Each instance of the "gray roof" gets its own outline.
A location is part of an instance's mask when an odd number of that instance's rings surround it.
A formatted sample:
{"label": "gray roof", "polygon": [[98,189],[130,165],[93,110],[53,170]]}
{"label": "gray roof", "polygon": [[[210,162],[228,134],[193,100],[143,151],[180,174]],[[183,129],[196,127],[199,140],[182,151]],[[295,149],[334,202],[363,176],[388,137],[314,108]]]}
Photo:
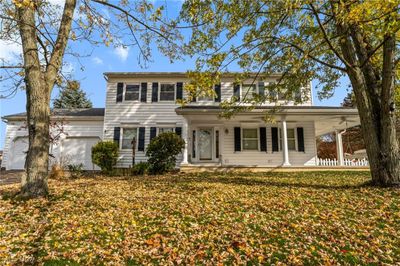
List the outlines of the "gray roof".
{"label": "gray roof", "polygon": [[[347,107],[335,106],[308,106],[295,105],[291,106],[256,106],[252,108],[257,109],[265,110],[282,109],[296,109],[294,110],[301,109],[307,109],[305,110],[311,109],[318,110],[322,109],[339,110],[355,110],[357,109]],[[220,106],[204,105],[197,105],[195,106],[191,105],[188,105],[180,107],[176,108],[178,109],[202,109],[217,110],[221,109],[222,110]]]}
{"label": "gray roof", "polygon": [[[107,77],[114,78],[132,77],[136,76],[145,77],[177,77],[183,77],[187,78],[188,72],[104,72],[103,75]],[[221,73],[223,77],[233,77],[236,75],[241,74],[245,74],[242,72],[225,72]],[[262,76],[266,74],[262,73],[259,73],[254,72],[250,73],[245,73],[251,76]],[[282,75],[279,73],[272,73],[274,74],[269,74],[268,77],[279,77]]]}
{"label": "gray roof", "polygon": [[[105,108],[86,108],[82,109],[55,109],[51,110],[52,116],[63,117],[61,116],[72,117],[103,117]],[[26,116],[26,112],[21,113],[13,114],[12,114],[4,116],[2,118],[7,120],[12,119],[25,118]]]}

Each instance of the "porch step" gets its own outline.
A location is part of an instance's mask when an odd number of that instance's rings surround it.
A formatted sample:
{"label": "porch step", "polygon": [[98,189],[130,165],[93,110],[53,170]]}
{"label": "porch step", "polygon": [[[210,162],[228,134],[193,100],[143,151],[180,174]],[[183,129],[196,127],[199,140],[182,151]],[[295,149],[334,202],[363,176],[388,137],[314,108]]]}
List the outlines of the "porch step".
{"label": "porch step", "polygon": [[284,166],[276,167],[247,166],[234,165],[232,166],[222,166],[218,164],[189,164],[180,166],[180,171],[185,173],[208,172],[292,172],[315,171],[369,171],[369,167],[348,167],[332,166],[328,167],[314,166],[294,166],[282,167]]}

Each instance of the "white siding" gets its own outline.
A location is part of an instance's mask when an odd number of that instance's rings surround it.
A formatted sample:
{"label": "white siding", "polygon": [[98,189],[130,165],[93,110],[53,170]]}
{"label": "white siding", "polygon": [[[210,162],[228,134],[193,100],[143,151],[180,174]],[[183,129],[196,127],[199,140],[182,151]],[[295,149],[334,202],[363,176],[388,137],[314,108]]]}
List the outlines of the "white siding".
{"label": "white siding", "polygon": [[[283,159],[283,155],[282,151],[276,152],[272,152],[272,140],[271,127],[280,127],[280,124],[270,124],[266,125],[253,123],[250,126],[249,124],[232,121],[226,121],[221,125],[215,126],[220,130],[221,150],[222,159],[221,160],[222,165],[233,166],[249,166],[272,167],[278,167],[282,165]],[[246,151],[234,152],[234,127],[249,128],[253,128],[266,127],[267,137],[267,152],[255,151]],[[288,123],[288,128],[304,127],[304,142],[305,152],[289,151],[289,159],[292,166],[315,166],[316,150],[315,132],[314,127],[314,122],[310,121],[311,122]],[[191,130],[195,129],[198,125],[200,127],[207,125],[203,122],[199,122],[191,125]],[[190,144],[192,140],[190,136]],[[189,150],[189,154],[191,154],[191,150]]]}
{"label": "white siding", "polygon": [[[167,126],[174,127],[182,127],[183,117],[176,114],[175,109],[180,106],[174,102],[151,102],[152,94],[152,82],[180,82],[183,80],[169,79],[153,79],[148,81],[147,94],[147,103],[127,101],[117,102],[116,101],[117,82],[147,82],[139,79],[128,79],[126,80],[110,80],[107,85],[106,106],[104,122],[104,131],[103,140],[113,140],[114,132],[114,127],[138,127],[145,127],[145,150],[149,143],[150,135],[150,128],[153,127]],[[132,165],[132,151],[128,150],[120,150],[120,158],[117,167],[128,167]],[[145,155],[145,151],[136,151],[135,163],[147,160]]]}
{"label": "white siding", "polygon": [[[166,82],[170,83],[183,82],[187,82],[187,79],[177,78],[151,78],[151,80],[144,80],[141,76],[122,79],[110,78],[107,84],[106,106],[104,122],[104,140],[113,140],[114,132],[114,128],[118,127],[122,128],[127,127],[145,127],[145,151],[149,142],[151,127],[159,127],[163,125],[174,127],[182,127],[183,117],[176,114],[175,109],[180,106],[173,102],[151,102],[152,96],[152,83],[157,82],[161,83]],[[228,136],[223,152],[228,154],[226,158],[228,164],[264,164],[266,163],[275,165],[281,162],[281,153],[269,154],[262,153],[246,154],[246,159],[239,159],[244,157],[229,150],[233,145],[227,144],[231,141]],[[147,82],[147,102],[133,101],[128,101],[116,102],[117,82],[126,83],[138,83]],[[292,155],[295,164],[302,162],[313,160],[315,153],[314,129],[313,123],[309,123],[305,128],[305,137],[306,153]],[[233,95],[233,79],[222,79],[221,86],[221,101],[229,101]],[[120,158],[117,167],[128,167],[132,165],[132,151],[128,150],[120,150]],[[135,163],[147,160],[144,151],[136,151]],[[219,103],[201,102],[188,103],[188,105],[219,105]],[[267,103],[263,105],[275,105],[275,103]],[[184,89],[183,98],[187,95]],[[311,101],[303,104],[310,105]],[[293,103],[287,103],[287,105],[293,105]],[[272,143],[268,143],[270,149]],[[268,83],[273,80],[267,80]],[[225,137],[222,133],[222,138]]]}

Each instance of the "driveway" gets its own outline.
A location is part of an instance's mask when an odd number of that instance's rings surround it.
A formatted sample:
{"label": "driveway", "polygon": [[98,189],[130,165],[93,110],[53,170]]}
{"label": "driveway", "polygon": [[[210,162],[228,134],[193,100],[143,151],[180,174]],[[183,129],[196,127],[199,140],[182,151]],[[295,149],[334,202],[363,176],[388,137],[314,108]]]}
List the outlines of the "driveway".
{"label": "driveway", "polygon": [[23,171],[0,171],[0,186],[9,184],[18,183],[20,182]]}

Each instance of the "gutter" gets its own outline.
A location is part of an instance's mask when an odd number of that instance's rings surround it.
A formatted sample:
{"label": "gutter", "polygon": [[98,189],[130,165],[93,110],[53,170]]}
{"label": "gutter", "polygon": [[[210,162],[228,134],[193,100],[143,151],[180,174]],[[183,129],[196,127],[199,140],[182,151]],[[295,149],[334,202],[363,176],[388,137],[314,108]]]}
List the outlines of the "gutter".
{"label": "gutter", "polygon": [[[305,115],[303,114],[312,115],[358,115],[358,110],[356,109],[306,109],[302,108],[300,109],[295,109],[277,110],[274,115],[284,114],[299,115]],[[224,110],[220,108],[216,109],[205,109],[207,108],[200,109],[180,108],[176,108],[175,110],[177,114],[181,115],[188,114],[218,114]],[[254,109],[250,111],[239,112],[238,115],[245,114],[255,114],[262,113],[266,111],[272,110],[274,109]]]}

